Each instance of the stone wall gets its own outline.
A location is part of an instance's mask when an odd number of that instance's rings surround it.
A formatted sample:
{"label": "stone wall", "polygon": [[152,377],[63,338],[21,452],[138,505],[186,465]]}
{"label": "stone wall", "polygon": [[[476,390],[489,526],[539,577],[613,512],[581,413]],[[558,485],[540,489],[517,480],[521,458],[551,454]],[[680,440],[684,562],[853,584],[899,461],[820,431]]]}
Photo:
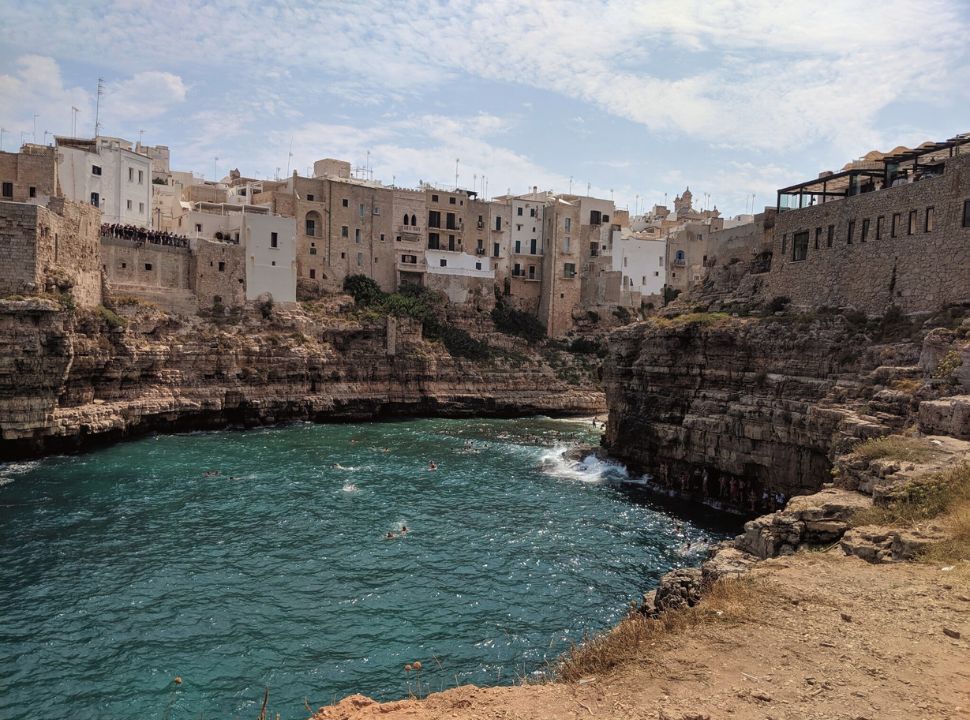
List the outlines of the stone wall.
{"label": "stone wall", "polygon": [[101,274],[99,244],[100,212],[91,206],[53,198],[48,208],[27,203],[0,203],[0,295],[31,294],[42,292],[70,292],[77,304],[83,306],[94,306],[101,303]]}
{"label": "stone wall", "polygon": [[246,298],[246,285],[245,249],[241,245],[205,240],[199,240],[196,246],[195,268],[192,283],[200,308],[209,308],[219,305],[227,307],[244,305]]}
{"label": "stone wall", "polygon": [[47,146],[27,144],[19,153],[0,152],[0,182],[12,184],[12,196],[0,198],[0,200],[18,202],[35,202],[45,206],[49,198],[58,195],[56,156],[55,149]]}
{"label": "stone wall", "polygon": [[470,305],[479,310],[489,310],[495,305],[494,282],[493,278],[481,278],[439,273],[427,273],[424,277],[425,286],[431,290],[445,293],[451,303],[459,305]]}
{"label": "stone wall", "polygon": [[105,236],[101,241],[102,264],[108,281],[113,288],[124,286],[127,292],[136,295],[139,288],[154,291],[159,289],[188,290],[192,288],[192,258],[190,249]]}
{"label": "stone wall", "polygon": [[[763,292],[764,297],[787,296],[797,305],[822,306],[853,306],[868,313],[879,314],[892,304],[907,312],[933,310],[943,305],[970,301],[970,227],[962,227],[963,204],[970,199],[970,156],[960,156],[947,160],[943,176],[799,209],[779,213],[776,220],[772,269]],[[808,251],[804,260],[794,260],[793,237],[801,232],[808,232]],[[909,231],[909,213],[916,212],[913,233]],[[927,231],[927,210],[932,207],[932,229]],[[830,226],[832,230],[832,245],[827,241]],[[853,238],[849,238],[850,222],[853,226]]]}

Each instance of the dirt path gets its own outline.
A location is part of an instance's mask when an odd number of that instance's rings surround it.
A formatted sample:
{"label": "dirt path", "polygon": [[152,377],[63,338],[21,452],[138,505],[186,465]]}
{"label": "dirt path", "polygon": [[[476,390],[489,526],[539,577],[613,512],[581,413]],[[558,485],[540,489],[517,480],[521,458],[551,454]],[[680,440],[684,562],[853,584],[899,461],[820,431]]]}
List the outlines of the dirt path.
{"label": "dirt path", "polygon": [[[316,719],[362,720],[379,717],[394,720],[439,718],[482,719],[641,718],[655,720],[889,720],[970,718],[970,566],[966,563],[945,571],[941,565],[920,564],[872,565],[835,549],[825,553],[811,552],[765,562],[753,573],[767,579],[767,592],[751,606],[742,622],[713,618],[688,630],[667,635],[653,646],[640,648],[639,657],[600,677],[586,678],[579,683],[480,689],[468,685],[421,700],[379,705],[357,695],[318,713]],[[957,639],[944,633],[944,628],[961,635]]]}

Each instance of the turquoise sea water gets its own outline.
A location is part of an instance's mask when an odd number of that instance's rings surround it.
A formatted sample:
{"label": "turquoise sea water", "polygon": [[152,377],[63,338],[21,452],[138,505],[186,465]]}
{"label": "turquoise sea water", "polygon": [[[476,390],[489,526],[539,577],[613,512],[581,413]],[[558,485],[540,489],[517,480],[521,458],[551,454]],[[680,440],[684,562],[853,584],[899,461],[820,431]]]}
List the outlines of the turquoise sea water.
{"label": "turquoise sea water", "polygon": [[[671,567],[699,563],[700,550],[686,551],[684,534],[719,539],[719,533],[673,517],[617,485],[624,471],[592,460],[577,464],[562,457],[565,448],[598,439],[589,421],[534,419],[514,420],[431,420],[359,425],[300,425],[262,430],[151,437],[83,455],[0,466],[0,718],[256,718],[265,686],[270,688],[270,709],[286,718],[305,718],[304,699],[314,708],[355,691],[386,700],[463,683],[504,684],[546,668],[572,642],[614,623],[633,599]],[[417,659],[424,665],[420,675],[403,668]]]}

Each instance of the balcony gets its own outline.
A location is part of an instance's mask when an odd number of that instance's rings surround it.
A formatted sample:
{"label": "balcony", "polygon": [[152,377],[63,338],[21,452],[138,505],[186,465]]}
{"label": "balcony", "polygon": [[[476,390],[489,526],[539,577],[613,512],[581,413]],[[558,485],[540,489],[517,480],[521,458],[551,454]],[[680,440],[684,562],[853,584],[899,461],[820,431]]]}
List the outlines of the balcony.
{"label": "balcony", "polygon": [[427,271],[427,263],[423,260],[415,262],[405,262],[400,260],[395,264],[398,271],[423,273]]}

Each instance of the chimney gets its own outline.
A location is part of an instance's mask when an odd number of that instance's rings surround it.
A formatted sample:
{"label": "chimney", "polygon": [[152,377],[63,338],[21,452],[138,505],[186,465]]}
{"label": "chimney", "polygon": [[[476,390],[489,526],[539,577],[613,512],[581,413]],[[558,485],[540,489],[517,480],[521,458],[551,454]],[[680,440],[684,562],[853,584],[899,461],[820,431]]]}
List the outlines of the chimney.
{"label": "chimney", "polygon": [[533,194],[537,194],[538,190],[538,188],[537,186],[533,186]]}

